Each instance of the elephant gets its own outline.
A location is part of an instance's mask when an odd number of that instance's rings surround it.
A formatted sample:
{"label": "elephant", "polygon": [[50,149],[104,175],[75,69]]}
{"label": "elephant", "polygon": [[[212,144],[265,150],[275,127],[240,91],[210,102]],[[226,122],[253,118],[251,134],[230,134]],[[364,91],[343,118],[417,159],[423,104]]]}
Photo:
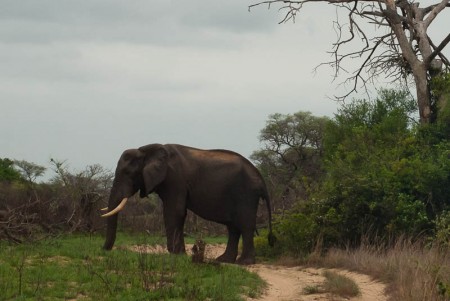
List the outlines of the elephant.
{"label": "elephant", "polygon": [[[265,200],[268,212],[269,226],[268,242],[272,247],[276,237],[272,234],[271,213],[271,205],[265,182],[258,170],[250,161],[237,153],[227,150],[206,150],[175,144],[150,144],[136,149],[129,149],[123,152],[118,162],[107,208],[101,209],[109,212],[101,216],[106,218],[106,238],[103,246],[104,250],[111,250],[115,242],[118,218],[118,214],[125,206],[127,199],[139,191],[140,197],[144,197],[154,192],[161,198],[163,206],[163,212],[168,252],[177,254],[185,253],[184,235],[183,230],[187,209],[205,219],[225,225],[228,231],[228,239],[225,252],[215,260],[220,262],[246,264],[255,264],[255,252],[253,238],[256,231],[256,215],[260,199]],[[242,235],[243,245],[241,256],[237,260],[238,252],[238,243]]]}

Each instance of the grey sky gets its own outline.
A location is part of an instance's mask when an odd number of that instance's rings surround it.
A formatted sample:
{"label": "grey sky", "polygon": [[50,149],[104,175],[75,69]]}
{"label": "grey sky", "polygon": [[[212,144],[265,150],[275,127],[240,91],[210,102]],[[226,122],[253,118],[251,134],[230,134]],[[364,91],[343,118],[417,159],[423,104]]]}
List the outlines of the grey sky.
{"label": "grey sky", "polygon": [[[328,98],[336,93],[337,83],[332,83],[332,70],[323,68],[315,75],[312,68],[330,58],[327,52],[335,38],[332,26],[336,11],[329,5],[309,5],[294,23],[277,25],[281,17],[276,8],[258,7],[249,12],[247,7],[255,1],[231,0],[136,0],[132,1],[112,0],[9,0],[0,0],[0,156],[34,162],[48,167],[50,158],[66,160],[73,169],[81,169],[90,164],[98,163],[112,170],[124,149],[152,143],[178,143],[204,148],[223,148],[235,150],[247,157],[259,147],[258,136],[269,114],[309,111],[316,115],[333,115],[338,105]],[[448,34],[450,18],[438,15],[437,35]]]}

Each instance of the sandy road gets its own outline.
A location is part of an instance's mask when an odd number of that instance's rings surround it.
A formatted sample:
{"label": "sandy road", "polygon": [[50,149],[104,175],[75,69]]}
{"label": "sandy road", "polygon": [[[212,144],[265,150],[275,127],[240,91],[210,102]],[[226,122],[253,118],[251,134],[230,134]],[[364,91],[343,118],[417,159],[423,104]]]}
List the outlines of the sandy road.
{"label": "sandy road", "polygon": [[[360,296],[349,299],[345,299],[330,295],[326,293],[310,294],[304,294],[303,289],[308,286],[313,286],[321,284],[325,279],[322,275],[323,269],[299,267],[289,267],[261,264],[256,264],[246,267],[250,271],[256,273],[267,283],[267,287],[262,296],[256,299],[248,298],[248,301],[321,301],[327,300],[332,301],[346,300],[359,301],[386,301],[387,297],[384,293],[385,285],[379,282],[372,280],[369,276],[348,271],[332,269],[333,271],[346,276],[354,280],[357,284],[361,292]],[[220,244],[218,245],[207,245],[205,254],[208,259],[213,259],[224,252],[225,245]],[[155,253],[162,253],[167,251],[163,246],[145,246],[144,248],[141,246],[133,248],[134,250]],[[193,245],[187,245],[186,248],[189,252]]]}
{"label": "sandy road", "polygon": [[[282,301],[309,301],[316,300],[350,300],[344,299],[324,293],[307,295],[303,291],[304,287],[322,284],[325,278],[322,276],[323,269],[306,268],[298,267],[284,267],[260,264],[248,267],[249,270],[256,273],[268,283],[268,287],[263,296],[257,299],[247,299],[254,300],[269,301],[273,300]],[[384,293],[385,286],[378,282],[372,280],[369,276],[351,272],[339,270],[333,270],[352,279],[357,283],[362,295],[349,299],[356,301],[383,301],[388,299]]]}

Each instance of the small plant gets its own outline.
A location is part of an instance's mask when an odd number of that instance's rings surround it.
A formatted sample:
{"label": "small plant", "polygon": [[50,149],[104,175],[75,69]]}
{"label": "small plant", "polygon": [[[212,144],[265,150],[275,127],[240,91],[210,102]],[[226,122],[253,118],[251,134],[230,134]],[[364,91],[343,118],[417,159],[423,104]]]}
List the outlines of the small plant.
{"label": "small plant", "polygon": [[303,288],[303,293],[307,295],[316,294],[318,294],[324,292],[320,285],[309,285]]}
{"label": "small plant", "polygon": [[325,270],[322,275],[326,278],[322,284],[310,285],[303,288],[303,293],[306,295],[329,293],[330,294],[346,298],[354,297],[360,295],[360,291],[358,285],[351,279],[347,277],[332,271]]}
{"label": "small plant", "polygon": [[351,279],[345,276],[332,271],[327,270],[323,272],[323,275],[326,279],[323,285],[324,291],[329,292],[329,293],[343,297],[354,297],[360,295],[360,291],[358,285]]}

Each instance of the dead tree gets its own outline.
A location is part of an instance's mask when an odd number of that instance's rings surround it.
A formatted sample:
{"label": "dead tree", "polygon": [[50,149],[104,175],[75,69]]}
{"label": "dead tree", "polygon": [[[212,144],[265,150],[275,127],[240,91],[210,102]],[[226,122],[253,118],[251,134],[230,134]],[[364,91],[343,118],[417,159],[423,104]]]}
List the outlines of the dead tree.
{"label": "dead tree", "polygon": [[[362,62],[359,66],[344,82],[353,82],[352,88],[347,94],[335,97],[342,100],[361,87],[367,91],[367,84],[378,76],[382,74],[394,81],[400,79],[405,83],[412,79],[415,85],[420,119],[420,123],[433,123],[437,108],[431,96],[429,84],[431,79],[445,69],[450,70],[450,62],[444,55],[442,51],[450,41],[450,33],[439,43],[434,42],[427,33],[429,26],[444,9],[450,6],[450,0],[435,0],[437,3],[421,8],[419,2],[412,0],[303,0],[296,1],[277,0],[270,0],[253,4],[249,8],[265,4],[269,6],[279,4],[286,13],[280,24],[294,19],[306,3],[326,3],[331,4],[347,12],[347,23],[344,24],[338,20],[334,22],[337,35],[337,40],[332,47],[333,60],[319,65],[328,64],[335,69],[335,79],[341,71],[345,71],[343,65],[350,59],[360,58]],[[353,43],[357,43],[362,40],[356,51],[345,51],[343,46]],[[376,29],[372,35],[372,31],[363,26],[368,23],[374,24]],[[431,1],[423,1],[427,4]]]}

